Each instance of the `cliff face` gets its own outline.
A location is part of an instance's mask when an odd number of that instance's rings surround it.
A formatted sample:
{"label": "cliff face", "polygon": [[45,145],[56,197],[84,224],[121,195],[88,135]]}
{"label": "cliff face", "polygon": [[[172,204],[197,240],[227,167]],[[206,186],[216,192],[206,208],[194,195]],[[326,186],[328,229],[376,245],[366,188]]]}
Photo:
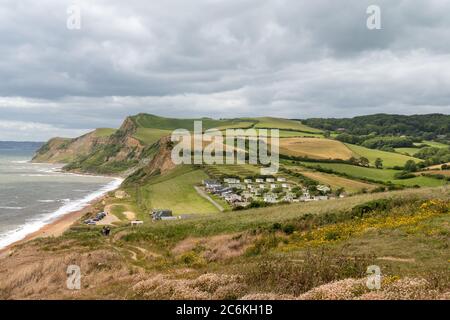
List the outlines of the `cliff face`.
{"label": "cliff face", "polygon": [[73,161],[78,157],[88,155],[96,146],[103,145],[107,142],[107,137],[97,136],[96,130],[80,137],[74,139],[56,138],[51,139],[38,150],[32,160],[34,162],[63,163],[69,163]]}
{"label": "cliff face", "polygon": [[162,137],[157,143],[153,145],[150,151],[153,155],[151,159],[148,163],[137,170],[126,179],[124,183],[129,185],[132,184],[141,184],[156,175],[163,174],[175,168],[176,166],[172,161],[171,156],[172,146],[172,142],[170,141],[170,137]]}
{"label": "cliff face", "polygon": [[34,162],[67,163],[64,169],[68,171],[77,172],[108,174],[128,174],[132,172],[137,168],[147,164],[157,152],[155,146],[147,145],[135,137],[138,127],[133,117],[127,117],[118,130],[112,130],[106,134],[100,128],[94,131],[78,138],[72,139],[54,138],[50,140],[37,151],[33,159]]}

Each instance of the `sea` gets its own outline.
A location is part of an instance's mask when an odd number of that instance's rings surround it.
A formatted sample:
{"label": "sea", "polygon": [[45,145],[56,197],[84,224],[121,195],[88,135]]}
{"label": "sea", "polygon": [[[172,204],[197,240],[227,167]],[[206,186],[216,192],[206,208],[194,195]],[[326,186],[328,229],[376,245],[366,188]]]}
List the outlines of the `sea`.
{"label": "sea", "polygon": [[123,179],[111,177],[75,174],[63,172],[61,164],[30,163],[35,151],[43,144],[35,142],[0,142],[0,249],[24,238],[29,234],[34,232],[70,212],[82,209],[95,199],[117,188],[121,183]]}

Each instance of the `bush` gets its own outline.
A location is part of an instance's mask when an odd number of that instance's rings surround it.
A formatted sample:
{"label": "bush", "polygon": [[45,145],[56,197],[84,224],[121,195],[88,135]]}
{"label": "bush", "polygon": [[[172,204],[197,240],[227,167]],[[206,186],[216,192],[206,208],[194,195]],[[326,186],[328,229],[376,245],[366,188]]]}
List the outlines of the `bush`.
{"label": "bush", "polygon": [[360,217],[360,218],[369,214],[375,211],[382,211],[386,210],[391,207],[391,200],[385,199],[380,199],[376,200],[370,201],[369,202],[355,206],[352,210],[351,213],[352,217]]}
{"label": "bush", "polygon": [[283,226],[283,232],[289,235],[293,233],[295,231],[295,227],[291,224],[290,224]]}
{"label": "bush", "polygon": [[413,174],[408,172],[399,172],[394,175],[395,179],[407,179],[414,178],[417,177]]}
{"label": "bush", "polygon": [[363,255],[350,257],[344,253],[336,253],[324,249],[316,255],[308,251],[303,258],[303,262],[299,263],[282,257],[259,262],[255,267],[250,269],[245,276],[245,282],[250,286],[255,287],[259,291],[267,291],[286,294],[298,295],[320,285],[334,281],[349,278],[360,278],[365,276],[367,266],[373,264],[375,257]]}

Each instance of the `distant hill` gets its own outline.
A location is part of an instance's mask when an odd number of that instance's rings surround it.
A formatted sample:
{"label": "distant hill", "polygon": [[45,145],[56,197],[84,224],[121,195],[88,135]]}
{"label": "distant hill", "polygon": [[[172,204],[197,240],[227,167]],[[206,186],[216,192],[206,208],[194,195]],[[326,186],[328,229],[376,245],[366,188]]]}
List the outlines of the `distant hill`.
{"label": "distant hill", "polygon": [[[163,138],[170,136],[173,130],[182,128],[193,131],[195,120],[201,120],[203,130],[214,128],[221,130],[231,128],[280,129],[281,149],[282,154],[307,160],[341,160],[348,161],[352,158],[367,158],[372,166],[377,157],[383,159],[385,167],[402,166],[408,159],[419,163],[420,159],[408,157],[396,152],[394,148],[414,147],[418,144],[417,151],[424,147],[423,142],[436,143],[436,140],[446,143],[450,133],[450,116],[438,114],[407,116],[380,114],[357,117],[350,119],[318,119],[296,120],[268,117],[216,119],[208,118],[186,119],[161,117],[156,115],[141,113],[136,115],[127,117],[118,129],[100,128],[75,139],[59,138],[52,138],[38,150],[33,160],[37,162],[61,162],[67,164],[65,169],[71,171],[104,174],[119,174],[128,176],[137,170],[151,174],[158,165],[151,161],[164,150],[168,149],[168,140]],[[440,158],[428,165],[448,160]],[[145,168],[150,164],[150,168]]]}
{"label": "distant hill", "polygon": [[345,129],[345,132],[356,135],[367,135],[373,133],[380,135],[405,135],[419,137],[424,140],[434,139],[440,136],[445,136],[450,139],[450,115],[438,114],[414,115],[409,116],[405,115],[375,114],[374,115],[360,116],[352,118],[313,118],[302,120],[304,124],[325,130],[333,131]]}
{"label": "distant hill", "polygon": [[0,150],[27,150],[34,151],[41,147],[44,143],[43,142],[39,142],[19,141],[0,141]]}
{"label": "distant hill", "polygon": [[162,138],[170,135],[173,130],[182,128],[192,131],[194,127],[194,120],[201,120],[203,130],[214,128],[221,130],[232,128],[280,128],[286,133],[294,132],[308,134],[318,134],[322,131],[304,125],[300,121],[267,117],[261,118],[247,118],[215,119],[207,118],[187,119],[169,118],[148,114],[141,113],[136,115],[127,117],[119,129],[97,129],[76,139],[58,138],[51,139],[38,150],[33,160],[37,162],[58,162],[67,163],[66,169],[72,171],[89,172],[93,173],[112,174],[122,173],[126,176],[138,167],[144,166],[152,160],[163,144],[159,143]]}

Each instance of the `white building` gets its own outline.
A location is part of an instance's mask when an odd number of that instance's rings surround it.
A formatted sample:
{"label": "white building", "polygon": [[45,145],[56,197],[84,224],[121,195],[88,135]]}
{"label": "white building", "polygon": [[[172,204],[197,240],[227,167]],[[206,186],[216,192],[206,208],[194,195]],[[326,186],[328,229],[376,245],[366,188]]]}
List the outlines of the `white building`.
{"label": "white building", "polygon": [[260,178],[254,180],[256,181],[254,182],[259,183],[264,183],[264,179],[258,179]]}
{"label": "white building", "polygon": [[267,183],[271,183],[275,182],[275,179],[273,178],[267,178],[266,181]]}
{"label": "white building", "polygon": [[248,183],[246,184],[252,183],[252,179],[244,179],[244,183]]}
{"label": "white building", "polygon": [[279,182],[286,182],[286,178],[282,177],[278,177],[277,180]]}
{"label": "white building", "polygon": [[271,193],[268,193],[264,195],[264,202],[269,203],[277,203],[277,197],[276,195]]}
{"label": "white building", "polygon": [[317,185],[316,189],[322,192],[326,193],[331,191],[331,188],[325,185]]}

